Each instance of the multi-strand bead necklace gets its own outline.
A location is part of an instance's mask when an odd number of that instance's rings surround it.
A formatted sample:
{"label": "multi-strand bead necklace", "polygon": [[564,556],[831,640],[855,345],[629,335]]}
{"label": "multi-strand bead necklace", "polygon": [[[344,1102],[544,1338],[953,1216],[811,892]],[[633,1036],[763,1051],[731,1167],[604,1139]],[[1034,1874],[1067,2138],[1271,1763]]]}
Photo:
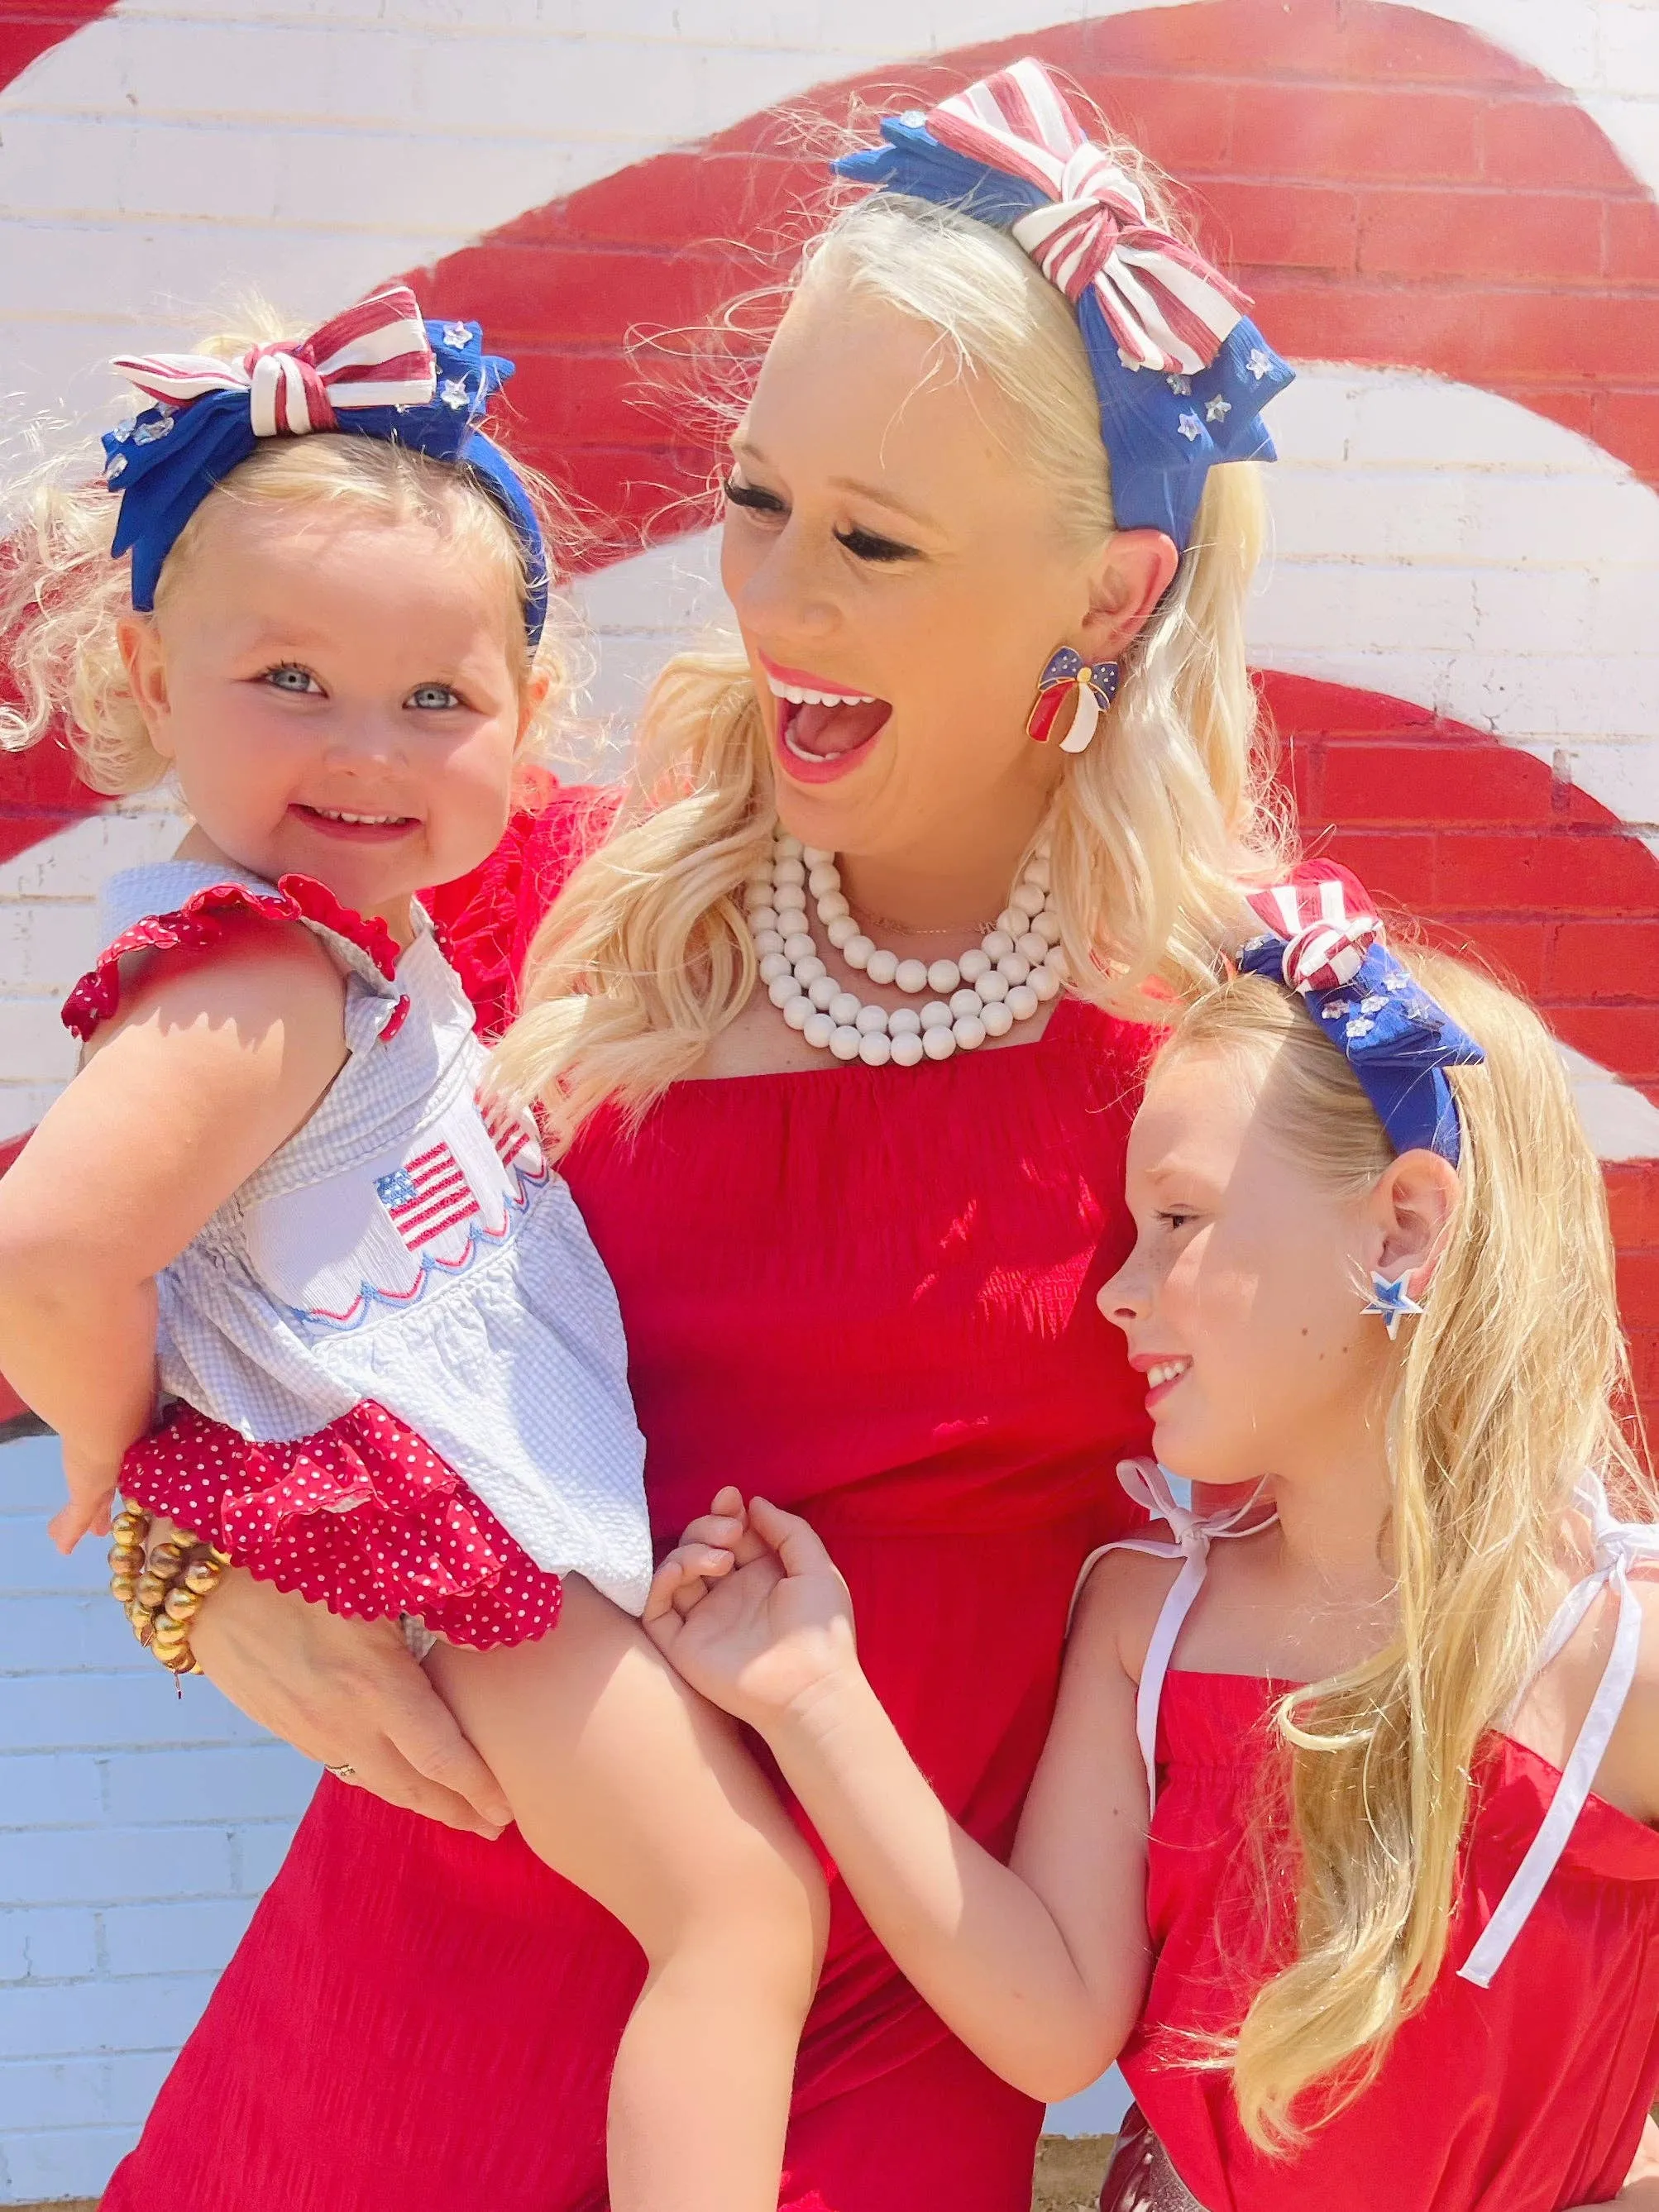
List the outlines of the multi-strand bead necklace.
{"label": "multi-strand bead necklace", "polygon": [[[1006,907],[978,945],[953,959],[903,958],[876,944],[853,916],[832,853],[811,848],[779,829],[769,860],[749,878],[744,890],[745,912],[770,1000],[808,1044],[848,1061],[913,1066],[925,1058],[939,1061],[1006,1033],[1059,994],[1066,978],[1058,920],[1053,909],[1048,855],[1042,851],[1029,863]],[[806,918],[810,896],[829,940],[848,967],[923,1003],[891,1009],[863,1000],[830,975]]]}

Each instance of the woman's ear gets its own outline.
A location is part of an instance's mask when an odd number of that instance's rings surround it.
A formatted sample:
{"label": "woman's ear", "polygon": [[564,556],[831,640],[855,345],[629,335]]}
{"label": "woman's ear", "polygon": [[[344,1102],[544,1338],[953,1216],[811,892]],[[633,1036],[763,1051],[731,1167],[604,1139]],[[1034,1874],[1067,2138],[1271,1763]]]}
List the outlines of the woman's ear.
{"label": "woman's ear", "polygon": [[1173,580],[1180,559],[1176,547],[1167,534],[1147,528],[1116,532],[1103,544],[1088,580],[1089,602],[1081,643],[1090,657],[1098,659],[1118,658],[1145,625]]}
{"label": "woman's ear", "polygon": [[1419,1147],[1399,1157],[1376,1185],[1367,1206],[1376,1270],[1391,1279],[1404,1278],[1407,1294],[1420,1298],[1431,1279],[1461,1200],[1461,1188],[1455,1169],[1441,1155]]}
{"label": "woman's ear", "polygon": [[118,643],[132,698],[143,719],[151,746],[164,759],[173,757],[167,736],[170,712],[164,653],[153,614],[132,613],[122,617],[117,625]]}

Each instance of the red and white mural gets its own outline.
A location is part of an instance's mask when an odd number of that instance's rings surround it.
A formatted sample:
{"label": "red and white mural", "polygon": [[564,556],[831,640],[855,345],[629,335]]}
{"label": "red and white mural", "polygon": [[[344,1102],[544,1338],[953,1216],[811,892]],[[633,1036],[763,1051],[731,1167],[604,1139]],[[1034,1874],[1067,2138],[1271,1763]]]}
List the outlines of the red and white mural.
{"label": "red and white mural", "polygon": [[[1254,614],[1255,653],[1308,839],[1504,969],[1540,1000],[1567,1053],[1612,1192],[1641,1395],[1659,1413],[1659,7],[1638,0],[1176,0],[1074,11],[1054,0],[11,0],[0,9],[0,388],[11,416],[84,415],[111,387],[88,364],[123,344],[183,340],[197,319],[182,307],[252,284],[300,314],[319,315],[382,278],[407,274],[431,312],[475,314],[520,367],[512,393],[522,448],[576,492],[599,525],[582,589],[601,642],[593,706],[618,722],[673,641],[712,616],[704,453],[691,419],[647,387],[630,336],[688,325],[787,259],[812,173],[799,116],[939,91],[1024,51],[1067,70],[1189,190],[1208,245],[1233,264],[1300,380],[1275,407],[1274,554]],[[173,834],[159,807],[103,807],[46,752],[0,763],[0,1141],[23,1136],[69,1067],[54,1000],[89,954],[96,879]]]}

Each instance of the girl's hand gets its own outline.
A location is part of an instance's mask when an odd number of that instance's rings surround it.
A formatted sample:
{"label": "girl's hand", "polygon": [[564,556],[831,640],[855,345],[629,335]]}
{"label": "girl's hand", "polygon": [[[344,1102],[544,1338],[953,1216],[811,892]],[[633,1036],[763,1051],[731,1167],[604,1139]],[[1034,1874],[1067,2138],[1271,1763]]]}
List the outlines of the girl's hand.
{"label": "girl's hand", "polygon": [[686,1680],[702,1695],[763,1734],[814,1704],[825,1691],[860,1678],[852,1607],[846,1583],[809,1524],[756,1497],[744,1515],[738,1492],[727,1489],[716,1497],[714,1515],[690,1525],[684,1540],[657,1571],[641,1621],[647,1633]]}
{"label": "girl's hand", "polygon": [[80,1453],[66,1440],[63,1447],[63,1464],[70,1500],[48,1523],[48,1533],[56,1547],[67,1555],[88,1532],[100,1536],[109,1535],[119,1470],[118,1462],[112,1467],[106,1460]]}

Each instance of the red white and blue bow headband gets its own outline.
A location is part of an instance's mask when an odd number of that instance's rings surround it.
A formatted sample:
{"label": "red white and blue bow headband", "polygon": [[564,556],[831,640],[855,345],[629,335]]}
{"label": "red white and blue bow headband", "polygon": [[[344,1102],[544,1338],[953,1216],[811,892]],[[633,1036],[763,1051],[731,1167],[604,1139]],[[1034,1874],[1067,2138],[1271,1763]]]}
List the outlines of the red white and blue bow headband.
{"label": "red white and blue bow headband", "polygon": [[1028,57],[930,110],[883,119],[883,145],[858,151],[835,164],[842,177],[958,210],[1012,234],[1074,307],[1096,383],[1118,526],[1159,529],[1185,550],[1209,469],[1217,463],[1276,457],[1260,410],[1292,380],[1292,373],[1243,313],[1245,299],[1190,246],[1147,220],[1142,188],[1088,137],[1043,65]]}
{"label": "red white and blue bow headband", "polygon": [[1419,1148],[1434,1151],[1455,1166],[1461,1155],[1461,1122],[1446,1067],[1481,1063],[1486,1057],[1480,1046],[1432,1000],[1386,946],[1384,929],[1356,879],[1342,869],[1255,893],[1248,902],[1267,931],[1245,945],[1236,962],[1241,971],[1264,976],[1297,993],[1325,1035],[1351,1065],[1398,1154]]}
{"label": "red white and blue bow headband", "polygon": [[399,285],[362,301],[301,340],[253,348],[238,362],[183,354],[119,357],[111,364],[154,404],[103,438],[106,482],[123,497],[112,553],[131,553],[131,604],[142,611],[151,609],[164,560],[203,499],[267,438],[334,430],[398,443],[467,471],[500,506],[523,551],[530,586],[524,615],[532,648],[545,626],[549,586],[546,548],[534,508],[512,463],[480,428],[490,398],[514,369],[511,361],[483,353],[479,325],[462,320],[423,320],[413,293]]}

